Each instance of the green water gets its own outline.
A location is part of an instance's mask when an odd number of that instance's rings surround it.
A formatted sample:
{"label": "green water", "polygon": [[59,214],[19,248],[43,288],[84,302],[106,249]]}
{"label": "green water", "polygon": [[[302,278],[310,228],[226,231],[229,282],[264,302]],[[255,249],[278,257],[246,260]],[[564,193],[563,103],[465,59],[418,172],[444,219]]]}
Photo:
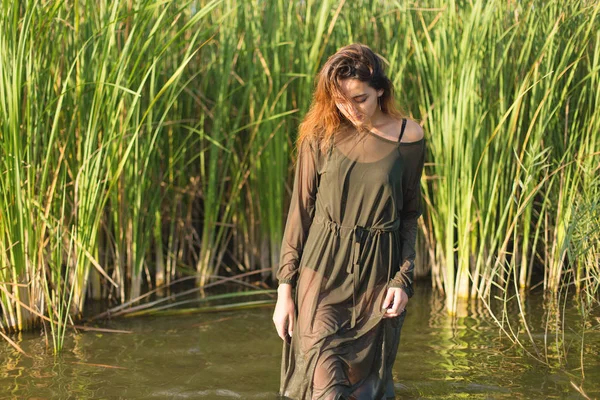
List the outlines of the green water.
{"label": "green water", "polygon": [[[69,334],[62,354],[54,359],[50,345],[40,333],[29,333],[12,337],[32,358],[24,357],[4,341],[0,341],[0,398],[5,399],[249,399],[276,399],[279,380],[281,345],[271,320],[273,307],[264,307],[239,311],[181,316],[122,318],[96,325],[107,328],[126,330],[132,333],[104,333],[85,331]],[[468,307],[468,317],[450,318],[442,310],[442,299],[421,288],[410,301],[394,371],[397,399],[427,398],[432,399],[510,399],[583,398],[571,385],[571,381],[582,387],[590,398],[600,398],[600,338],[597,317],[593,318],[585,337],[583,353],[585,380],[581,380],[580,351],[581,320],[575,309],[568,309],[565,347],[568,351],[566,366],[559,367],[557,352],[550,346],[549,357],[552,367],[539,363],[500,335],[497,328],[483,317],[475,306]],[[536,340],[543,340],[543,323],[546,313],[539,298],[529,298],[527,313]]]}

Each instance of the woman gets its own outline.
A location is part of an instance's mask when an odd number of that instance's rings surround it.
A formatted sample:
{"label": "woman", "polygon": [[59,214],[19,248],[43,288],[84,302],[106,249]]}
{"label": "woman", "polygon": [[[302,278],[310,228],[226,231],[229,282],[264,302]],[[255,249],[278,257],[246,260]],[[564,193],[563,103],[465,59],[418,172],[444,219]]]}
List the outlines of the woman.
{"label": "woman", "polygon": [[394,398],[392,371],[408,300],[413,294],[412,286],[417,220],[421,214],[420,183],[425,151],[423,132],[419,124],[403,117],[395,108],[392,82],[385,76],[382,61],[368,46],[353,44],[342,48],[329,58],[319,73],[312,104],[299,129],[297,161],[291,201],[284,232],[278,274],[278,298],[273,317],[278,334],[283,340],[280,395],[287,399],[352,399],[365,400]]}

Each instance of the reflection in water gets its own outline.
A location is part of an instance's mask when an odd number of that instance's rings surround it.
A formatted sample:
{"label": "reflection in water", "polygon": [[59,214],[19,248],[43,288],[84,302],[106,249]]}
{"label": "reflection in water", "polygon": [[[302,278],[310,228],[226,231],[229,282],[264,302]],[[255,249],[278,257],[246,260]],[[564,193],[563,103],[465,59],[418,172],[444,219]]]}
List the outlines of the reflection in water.
{"label": "reflection in water", "polygon": [[[64,353],[54,359],[51,347],[38,332],[12,337],[32,359],[24,356],[5,343],[0,341],[0,398],[106,398],[275,399],[278,387],[282,346],[271,320],[273,307],[266,307],[232,312],[173,317],[123,319],[107,322],[103,327],[130,330],[132,334],[115,334],[90,331],[67,335]],[[444,399],[467,398],[471,399],[522,398],[582,398],[571,386],[570,381],[582,387],[591,398],[600,397],[600,336],[597,331],[587,331],[583,350],[580,343],[581,322],[576,310],[567,307],[565,320],[569,328],[563,340],[550,335],[553,345],[570,349],[565,362],[555,363],[564,369],[549,368],[527,356],[524,351],[500,334],[484,307],[476,303],[464,304],[455,318],[446,315],[444,299],[421,287],[410,301],[394,371],[397,397],[403,399],[423,398]],[[531,333],[542,353],[546,320],[557,317],[556,310],[544,308],[542,298],[530,296],[527,300],[525,313],[532,329]],[[518,338],[531,349],[516,307],[510,305],[507,311],[513,329],[520,330]],[[581,380],[579,353],[585,352],[585,381]],[[551,347],[548,356],[551,361],[561,359]]]}

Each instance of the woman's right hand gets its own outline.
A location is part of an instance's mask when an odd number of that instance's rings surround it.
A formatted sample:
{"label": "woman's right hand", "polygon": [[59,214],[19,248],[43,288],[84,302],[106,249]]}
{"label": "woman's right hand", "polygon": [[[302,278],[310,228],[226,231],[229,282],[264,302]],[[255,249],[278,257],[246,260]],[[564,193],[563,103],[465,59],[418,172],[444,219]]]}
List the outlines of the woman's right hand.
{"label": "woman's right hand", "polygon": [[294,327],[295,304],[294,304],[291,291],[291,285],[287,284],[280,284],[278,288],[278,297],[273,316],[273,320],[279,337],[283,340],[290,341],[286,338],[287,334],[291,338]]}

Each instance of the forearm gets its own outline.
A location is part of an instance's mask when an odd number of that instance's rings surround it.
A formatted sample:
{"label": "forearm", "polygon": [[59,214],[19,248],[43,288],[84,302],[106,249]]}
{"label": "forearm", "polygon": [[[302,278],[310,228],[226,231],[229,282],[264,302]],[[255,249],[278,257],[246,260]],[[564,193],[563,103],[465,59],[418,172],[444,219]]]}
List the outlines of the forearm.
{"label": "forearm", "polygon": [[[311,205],[308,213],[298,208],[290,213],[285,230],[281,248],[280,261],[280,265],[277,274],[277,278],[279,285],[288,285],[295,288],[299,272],[298,270],[304,247],[312,221],[314,207]],[[295,216],[299,214],[303,216]]]}
{"label": "forearm", "polygon": [[277,277],[279,285],[288,285],[295,287],[297,279],[299,266],[303,250],[314,215],[318,184],[318,169],[310,142],[304,141],[300,149],[296,166],[292,193],[282,241],[279,266]]}
{"label": "forearm", "polygon": [[402,250],[400,268],[392,278],[389,283],[389,287],[400,287],[405,291],[409,298],[413,296],[414,293],[412,285],[414,278],[414,263],[416,256],[415,246],[418,227],[417,218],[413,218],[402,221],[400,233]]}

